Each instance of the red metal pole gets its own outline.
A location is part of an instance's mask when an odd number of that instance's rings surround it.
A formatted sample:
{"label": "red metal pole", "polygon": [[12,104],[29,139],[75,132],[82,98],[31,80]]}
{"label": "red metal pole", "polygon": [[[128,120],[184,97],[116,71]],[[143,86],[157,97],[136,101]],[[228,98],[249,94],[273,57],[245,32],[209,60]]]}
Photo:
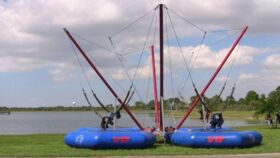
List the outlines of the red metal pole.
{"label": "red metal pole", "polygon": [[156,73],[155,61],[154,54],[154,47],[153,45],[151,46],[152,60],[151,58],[152,62],[153,78],[154,95],[154,97],[155,110],[156,116],[156,128],[158,129],[160,128],[159,115],[158,97],[157,92],[157,88]]}
{"label": "red metal pole", "polygon": [[78,49],[83,56],[93,69],[103,82],[113,95],[118,101],[121,106],[122,107],[123,107],[139,128],[142,130],[144,130],[142,126],[140,124],[136,119],[134,116],[125,105],[125,104],[119,97],[112,88],[102,75],[92,62],[76,41],[72,36],[69,31],[65,28],[64,29],[64,30],[68,36],[74,44]]}
{"label": "red metal pole", "polygon": [[[199,96],[202,97],[213,81],[225,63],[235,48],[236,46],[239,42],[247,30],[248,28],[248,26],[246,26],[240,34],[239,36],[236,40],[227,54],[224,58],[220,65],[219,66],[216,70],[215,72],[202,91],[200,92]],[[198,103],[199,101],[199,97],[197,97],[188,110],[176,127],[176,129],[179,129],[187,118],[192,111]]]}

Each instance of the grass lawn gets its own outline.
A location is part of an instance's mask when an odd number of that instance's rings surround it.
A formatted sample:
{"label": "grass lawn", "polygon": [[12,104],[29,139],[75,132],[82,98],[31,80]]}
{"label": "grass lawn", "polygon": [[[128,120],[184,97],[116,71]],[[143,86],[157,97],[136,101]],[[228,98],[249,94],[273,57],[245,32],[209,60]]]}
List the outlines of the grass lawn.
{"label": "grass lawn", "polygon": [[155,144],[155,146],[151,148],[144,149],[124,150],[102,150],[80,149],[71,148],[64,144],[63,140],[64,138],[64,134],[49,134],[27,135],[4,135],[0,136],[0,156],[5,157],[17,157],[21,156],[26,157],[73,157],[106,156],[115,156],[148,155],[182,155],[221,154],[234,154],[238,153],[242,154],[249,153],[267,153],[280,152],[280,128],[276,129],[273,129],[269,127],[261,126],[255,127],[249,126],[251,127],[244,127],[236,128],[242,130],[255,130],[261,132],[263,136],[263,141],[262,145],[256,147],[248,148],[240,148],[218,149],[211,148],[209,149],[196,148],[182,147],[175,146],[167,144]]}
{"label": "grass lawn", "polygon": [[[223,117],[226,119],[237,119],[246,120],[250,120],[255,119],[253,120],[257,119],[253,117],[253,116],[255,112],[256,111],[224,111],[223,113]],[[175,111],[171,113],[173,114],[172,115],[176,116],[174,117],[182,118],[182,117],[185,113],[185,111]],[[190,114],[190,118],[192,118],[196,119],[200,118],[200,114],[196,111],[194,111]],[[166,111],[165,113],[167,114],[171,114],[170,111]],[[261,116],[260,119],[263,119]],[[221,111],[216,111],[219,112]],[[213,113],[215,113],[214,111]]]}

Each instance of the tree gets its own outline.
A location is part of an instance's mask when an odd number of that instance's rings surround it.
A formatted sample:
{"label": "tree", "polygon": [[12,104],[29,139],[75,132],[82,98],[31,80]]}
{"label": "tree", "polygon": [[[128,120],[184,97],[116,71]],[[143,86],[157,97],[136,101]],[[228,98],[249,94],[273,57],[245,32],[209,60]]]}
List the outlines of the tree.
{"label": "tree", "polygon": [[147,106],[148,109],[150,110],[154,110],[155,109],[154,106],[154,100],[153,100],[149,101],[149,102]]}
{"label": "tree", "polygon": [[190,99],[190,103],[192,104],[195,100],[197,97],[197,95],[193,95],[195,96],[191,96]]}
{"label": "tree", "polygon": [[275,109],[275,113],[280,113],[280,87],[277,87],[275,91],[273,91],[270,93],[269,94],[267,99],[268,105],[269,103],[272,107],[273,105]]}
{"label": "tree", "polygon": [[206,104],[211,111],[214,111],[219,109],[219,107],[223,102],[222,98],[220,97],[218,96],[220,95],[214,95],[212,98],[206,99]]}
{"label": "tree", "polygon": [[276,89],[276,91],[280,91],[280,87],[279,85]]}
{"label": "tree", "polygon": [[178,97],[175,97],[173,101],[174,101],[174,109],[177,111],[179,108],[180,104],[184,104],[183,101],[182,103]]}
{"label": "tree", "polygon": [[145,103],[141,101],[137,101],[136,103],[135,101],[135,108],[138,109],[144,109],[145,105]]}
{"label": "tree", "polygon": [[[261,104],[258,107],[257,105],[256,111],[254,115],[254,116],[258,117],[262,115],[269,116],[272,118],[274,118],[274,115],[280,113],[280,89],[278,86],[275,91],[273,91],[268,95],[267,99],[260,101]],[[273,125],[272,127],[274,127]]]}
{"label": "tree", "polygon": [[266,97],[265,94],[261,94],[260,97],[260,101],[265,101]]}
{"label": "tree", "polygon": [[247,93],[247,94],[245,98],[246,107],[248,107],[245,109],[250,110],[255,110],[258,105],[260,104],[259,101],[259,96],[255,91],[251,90]]}
{"label": "tree", "polygon": [[237,104],[242,105],[242,104],[246,104],[246,102],[244,98],[240,98],[237,102]]}
{"label": "tree", "polygon": [[255,91],[251,90],[247,93],[247,94],[245,98],[247,104],[251,102],[252,101],[258,101],[259,100],[259,96]]}
{"label": "tree", "polygon": [[235,98],[232,96],[227,96],[224,102],[225,106],[225,108],[229,109],[229,108],[233,109],[235,104],[236,104]]}

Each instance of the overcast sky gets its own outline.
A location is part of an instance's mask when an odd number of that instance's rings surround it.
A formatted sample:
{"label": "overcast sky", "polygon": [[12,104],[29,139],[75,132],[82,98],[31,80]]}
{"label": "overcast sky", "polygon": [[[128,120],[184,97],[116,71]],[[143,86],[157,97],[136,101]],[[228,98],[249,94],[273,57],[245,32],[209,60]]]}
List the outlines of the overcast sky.
{"label": "overcast sky", "polygon": [[[168,8],[164,15],[165,35],[165,98],[177,96],[187,75],[184,59],[192,69],[191,73],[198,90],[201,90],[244,26],[249,25],[248,31],[219,75],[207,92],[207,96],[218,94],[227,79],[227,86],[223,96],[228,96],[235,81],[236,83],[235,98],[244,97],[249,90],[254,90],[261,94],[267,94],[280,85],[280,1],[274,0],[172,0],[153,1],[149,0],[100,0],[90,1],[68,0],[0,0],[0,88],[0,106],[44,106],[71,105],[74,100],[79,105],[86,104],[82,95],[81,87],[89,91],[88,85],[75,56],[75,51],[63,30],[64,26],[70,31],[95,63],[122,99],[130,85],[126,72],[132,78],[137,69],[137,64],[140,59],[140,66],[135,77],[135,85],[140,93],[134,95],[133,101],[141,100],[145,102],[153,98],[150,79],[151,75],[149,46],[155,43],[156,51],[156,64],[158,68],[158,36],[158,26],[158,11],[153,9],[160,3],[164,3]],[[78,57],[94,90],[104,103],[114,103],[114,98],[80,55]],[[186,99],[195,94],[192,86],[188,83],[182,94]],[[146,13],[147,15],[123,31],[118,33],[121,29]],[[107,38],[111,35],[116,52],[120,54],[119,59]],[[198,26],[202,31],[183,20],[178,15]],[[214,30],[224,30],[233,29],[232,31],[220,32],[210,32]],[[204,42],[200,42],[203,38],[203,31],[207,31]],[[175,36],[170,22],[169,15],[176,32]],[[182,50],[176,41],[177,34]],[[87,42],[86,40],[97,43],[103,46]],[[125,71],[119,61],[121,60],[126,70]],[[141,58],[141,49],[144,51]],[[146,48],[144,44],[146,39]],[[170,63],[172,68],[170,72]]]}

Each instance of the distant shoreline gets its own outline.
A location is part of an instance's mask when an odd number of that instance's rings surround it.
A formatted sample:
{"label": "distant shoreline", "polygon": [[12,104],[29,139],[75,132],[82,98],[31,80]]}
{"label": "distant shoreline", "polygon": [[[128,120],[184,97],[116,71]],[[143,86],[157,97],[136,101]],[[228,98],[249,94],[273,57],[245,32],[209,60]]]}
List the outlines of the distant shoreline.
{"label": "distant shoreline", "polygon": [[[9,109],[12,115],[13,112],[93,112],[93,108],[97,111],[103,113],[107,113],[102,108],[98,107],[90,107],[86,106],[76,107],[67,106],[67,107],[62,106],[58,106],[56,107],[15,107],[9,108]],[[262,117],[258,118],[253,117],[255,112],[254,110],[225,110],[227,111],[223,111],[224,118],[229,119],[236,119],[251,120],[262,119]],[[155,110],[149,109],[142,109],[136,108],[132,106],[133,107],[130,107],[131,112],[140,114],[153,114]],[[185,114],[186,110],[172,110],[174,111],[169,110],[165,110],[165,114],[173,115],[173,116],[177,117],[181,117]],[[197,111],[193,111],[190,116],[192,118],[197,118],[201,117],[198,115],[200,115]],[[124,111],[122,111],[122,113],[127,113]],[[108,110],[113,111],[111,108]],[[221,111],[217,111],[215,112],[219,112]]]}
{"label": "distant shoreline", "polygon": [[9,110],[13,112],[22,111],[92,111],[94,109],[100,111],[98,110],[102,111],[103,109],[99,107],[80,106],[79,107],[77,106],[42,106],[40,107],[10,107]]}

